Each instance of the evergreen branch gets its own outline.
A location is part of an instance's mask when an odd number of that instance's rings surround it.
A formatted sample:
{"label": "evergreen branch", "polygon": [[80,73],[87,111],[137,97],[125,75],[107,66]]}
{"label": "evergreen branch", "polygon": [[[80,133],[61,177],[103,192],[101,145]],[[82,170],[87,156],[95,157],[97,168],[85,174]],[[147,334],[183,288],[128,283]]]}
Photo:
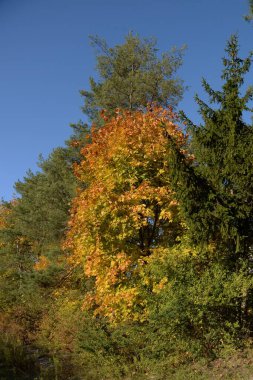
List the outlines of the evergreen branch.
{"label": "evergreen branch", "polygon": [[204,116],[210,117],[209,118],[214,116],[215,112],[211,107],[210,107],[203,101],[197,96],[199,95],[195,95],[195,100],[199,106],[200,108],[200,113]]}
{"label": "evergreen branch", "polygon": [[202,85],[206,92],[207,92],[211,99],[211,103],[221,103],[223,100],[222,92],[218,91],[214,91],[209,84],[203,77],[202,80]]}
{"label": "evergreen branch", "polygon": [[250,86],[246,91],[245,95],[244,96],[241,100],[242,100],[242,105],[244,106],[245,110],[251,110],[246,106],[249,101],[253,99],[253,86]]}
{"label": "evergreen branch", "polygon": [[185,124],[188,128],[189,129],[194,131],[195,130],[198,128],[186,115],[183,110],[180,110],[178,113],[179,118],[181,122]]}
{"label": "evergreen branch", "polygon": [[244,16],[244,19],[248,22],[252,21],[253,19],[253,0],[249,0],[249,11],[248,15]]}

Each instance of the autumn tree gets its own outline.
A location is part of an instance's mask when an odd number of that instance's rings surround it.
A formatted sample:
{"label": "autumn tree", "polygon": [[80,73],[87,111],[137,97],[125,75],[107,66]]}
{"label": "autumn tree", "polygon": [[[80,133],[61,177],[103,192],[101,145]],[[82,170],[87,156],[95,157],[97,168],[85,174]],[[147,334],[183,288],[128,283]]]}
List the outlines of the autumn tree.
{"label": "autumn tree", "polygon": [[117,116],[110,120],[104,115],[105,124],[100,130],[92,132],[92,143],[82,150],[84,157],[80,165],[76,165],[75,172],[79,179],[88,186],[79,192],[73,203],[68,235],[65,247],[73,250],[69,260],[75,265],[82,264],[86,276],[95,282],[85,297],[85,306],[95,308],[95,312],[107,316],[114,321],[130,318],[144,318],[145,300],[141,295],[139,284],[141,270],[155,250],[162,250],[174,244],[182,228],[177,213],[177,205],[169,180],[170,167],[168,163],[169,153],[165,131],[176,139],[179,149],[184,149],[185,138],[175,124],[175,118],[172,111],[155,108],[145,112],[117,111]]}
{"label": "autumn tree", "polygon": [[173,49],[160,55],[159,57],[155,39],[142,39],[129,33],[125,38],[125,42],[112,48],[107,45],[106,41],[97,37],[91,37],[92,44],[98,49],[97,62],[97,70],[100,78],[96,82],[94,78],[90,78],[90,91],[84,90],[80,92],[84,98],[84,103],[83,110],[90,118],[93,121],[98,119],[100,110],[105,109],[112,114],[116,108],[134,110],[146,107],[148,103],[154,102],[166,108],[169,105],[176,105],[182,97],[183,91],[183,82],[175,76],[177,69],[182,65],[182,59],[183,49]]}

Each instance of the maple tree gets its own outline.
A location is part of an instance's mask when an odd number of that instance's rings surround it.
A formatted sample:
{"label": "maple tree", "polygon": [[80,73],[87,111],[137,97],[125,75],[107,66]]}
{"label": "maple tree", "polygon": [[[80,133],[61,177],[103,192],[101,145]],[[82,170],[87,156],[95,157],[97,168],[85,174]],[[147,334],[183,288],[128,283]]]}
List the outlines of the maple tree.
{"label": "maple tree", "polygon": [[75,173],[79,180],[86,184],[86,188],[80,191],[74,200],[65,248],[71,248],[72,252],[69,259],[74,265],[83,265],[86,277],[94,279],[94,286],[86,293],[84,307],[94,307],[95,314],[100,313],[115,321],[130,318],[138,319],[144,317],[145,302],[139,288],[141,270],[155,250],[173,245],[182,228],[177,213],[177,206],[169,179],[170,168],[169,163],[169,154],[166,133],[174,136],[180,149],[185,149],[186,139],[182,132],[175,124],[175,116],[172,111],[157,107],[148,109],[145,113],[138,111],[134,112],[117,110],[117,116],[111,119],[104,115],[105,124],[101,129],[92,131],[92,143],[83,148],[82,153],[84,157],[80,164],[75,164]]}

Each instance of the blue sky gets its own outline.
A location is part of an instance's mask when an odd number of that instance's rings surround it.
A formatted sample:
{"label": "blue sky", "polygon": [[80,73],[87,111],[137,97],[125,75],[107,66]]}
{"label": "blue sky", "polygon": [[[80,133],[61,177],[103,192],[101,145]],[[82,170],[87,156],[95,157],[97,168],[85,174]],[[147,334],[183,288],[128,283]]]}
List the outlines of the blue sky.
{"label": "blue sky", "polygon": [[[199,120],[197,109],[193,99],[195,93],[202,94],[201,79],[203,75],[215,89],[220,87],[221,62],[226,41],[232,33],[238,33],[241,47],[241,55],[245,56],[253,47],[253,27],[243,20],[248,8],[247,0],[81,0],[0,0],[0,122],[1,134],[0,167],[1,178],[0,185],[0,196],[9,201],[14,194],[13,185],[18,179],[22,179],[28,169],[36,170],[36,165],[40,152],[45,158],[54,147],[63,145],[71,131],[68,124],[85,118],[81,111],[82,100],[78,90],[89,89],[89,77],[95,75],[95,53],[89,42],[88,36],[96,34],[106,39],[110,46],[122,43],[126,34],[131,31],[143,37],[156,37],[161,52],[169,49],[173,46],[188,45],[183,65],[178,74],[189,88],[179,106],[195,121]],[[247,83],[253,84],[252,70]]]}

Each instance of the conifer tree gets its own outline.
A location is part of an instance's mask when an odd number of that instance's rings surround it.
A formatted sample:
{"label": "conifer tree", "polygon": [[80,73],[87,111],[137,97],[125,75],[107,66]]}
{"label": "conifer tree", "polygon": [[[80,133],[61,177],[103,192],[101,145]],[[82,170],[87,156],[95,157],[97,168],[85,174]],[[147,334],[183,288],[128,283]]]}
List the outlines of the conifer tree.
{"label": "conifer tree", "polygon": [[32,244],[37,247],[38,254],[44,254],[48,247],[48,245],[59,246],[65,232],[69,213],[70,204],[75,194],[77,183],[74,175],[72,171],[72,166],[74,162],[79,162],[81,157],[80,150],[83,145],[88,142],[87,136],[88,130],[86,125],[80,123],[76,125],[72,125],[74,132],[72,136],[66,141],[66,146],[55,148],[46,160],[40,156],[38,166],[41,170],[35,173],[28,171],[26,176],[23,181],[19,181],[15,184],[15,188],[19,196],[19,200],[13,209],[13,217],[16,230],[35,244]]}
{"label": "conifer tree", "polygon": [[130,34],[127,35],[123,44],[111,48],[107,45],[106,41],[98,37],[91,37],[92,44],[97,48],[99,52],[97,56],[97,69],[100,79],[96,82],[94,78],[90,78],[90,91],[82,90],[81,94],[84,98],[84,102],[83,111],[90,117],[91,121],[101,121],[99,118],[99,112],[104,109],[113,114],[116,108],[135,110],[146,107],[148,103],[154,102],[163,107],[171,106],[175,106],[182,97],[183,91],[183,81],[175,76],[176,72],[182,63],[182,56],[184,48],[180,49],[174,49],[168,52],[165,52],[159,57],[155,39],[141,39],[137,36]]}
{"label": "conifer tree", "polygon": [[249,10],[248,15],[245,16],[245,20],[250,22],[251,21],[253,20],[253,0],[249,0]]}
{"label": "conifer tree", "polygon": [[245,74],[249,71],[251,62],[251,55],[245,59],[238,58],[238,37],[233,35],[228,42],[226,49],[227,57],[223,59],[224,70],[221,77],[224,82],[221,91],[214,91],[208,83],[203,78],[203,86],[210,98],[210,102],[218,104],[215,109],[196,96],[196,100],[199,106],[199,111],[203,119],[204,124],[196,127],[182,112],[182,117],[188,128],[191,138],[191,146],[195,159],[191,165],[182,154],[174,150],[174,173],[177,190],[184,214],[188,223],[193,239],[198,242],[214,242],[231,254],[237,253],[247,257],[253,242],[253,185],[252,181],[253,171],[252,155],[253,151],[253,127],[244,121],[245,111],[253,111],[247,106],[252,97],[253,91],[251,87],[242,96],[240,91],[244,81]]}

